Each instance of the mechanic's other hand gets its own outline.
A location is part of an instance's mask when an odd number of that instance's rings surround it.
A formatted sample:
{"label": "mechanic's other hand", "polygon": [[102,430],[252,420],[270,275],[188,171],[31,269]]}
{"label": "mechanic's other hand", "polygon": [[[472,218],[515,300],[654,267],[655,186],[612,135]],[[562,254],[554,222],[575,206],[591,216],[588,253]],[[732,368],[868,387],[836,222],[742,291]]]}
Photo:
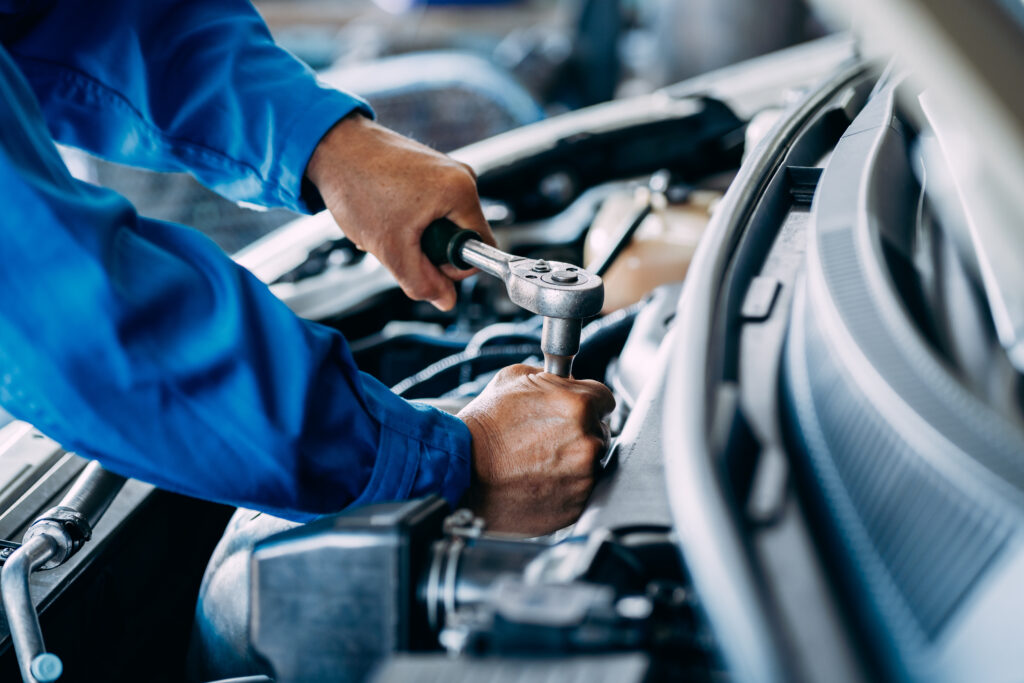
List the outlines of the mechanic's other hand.
{"label": "mechanic's other hand", "polygon": [[515,365],[501,370],[480,395],[457,414],[468,426],[472,435],[473,481],[461,503],[486,520],[488,530],[541,535],[569,525],[579,517],[591,491],[600,459],[608,444],[608,433],[602,421],[614,407],[615,402],[609,389],[598,382],[567,379],[523,365]]}
{"label": "mechanic's other hand", "polygon": [[344,118],[327,133],[315,149],[305,173],[316,186],[341,230],[358,248],[371,252],[393,274],[409,298],[428,301],[441,310],[450,310],[457,300],[453,280],[460,280],[472,273],[445,265],[439,271],[422,252],[419,239],[427,225],[436,219],[446,217],[461,227],[476,231],[489,243],[494,244],[493,235],[483,215],[476,189],[475,175],[469,167],[355,113]]}

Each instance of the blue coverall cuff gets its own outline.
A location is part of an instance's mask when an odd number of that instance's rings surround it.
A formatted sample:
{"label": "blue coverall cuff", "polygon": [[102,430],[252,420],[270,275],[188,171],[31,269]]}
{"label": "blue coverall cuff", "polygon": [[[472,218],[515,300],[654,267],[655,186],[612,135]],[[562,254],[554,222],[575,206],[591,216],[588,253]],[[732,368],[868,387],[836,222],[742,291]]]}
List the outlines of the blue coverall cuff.
{"label": "blue coverall cuff", "polygon": [[379,425],[380,435],[373,469],[368,482],[352,505],[361,505],[373,502],[416,498],[432,494],[440,494],[455,508],[470,483],[471,437],[468,427],[458,418],[433,407],[405,400],[395,395],[384,384],[363,373],[362,384],[365,408]]}
{"label": "blue coverall cuff", "polygon": [[282,198],[288,207],[304,213],[312,214],[323,210],[325,206],[318,190],[305,176],[305,170],[316,147],[329,130],[342,119],[356,111],[370,118],[374,118],[374,112],[366,100],[338,91],[321,88],[323,96],[296,118],[289,133],[283,137],[278,155],[278,166],[280,177],[276,179],[278,185],[286,196]]}
{"label": "blue coverall cuff", "polygon": [[[441,494],[453,509],[457,506],[470,481],[470,452],[471,440],[469,430],[461,420],[436,409],[418,406],[423,418],[416,435],[382,424],[380,430],[380,444],[370,480],[359,497],[352,503],[353,507],[379,501],[416,498],[431,494]],[[431,423],[430,434],[422,434],[423,423]]]}

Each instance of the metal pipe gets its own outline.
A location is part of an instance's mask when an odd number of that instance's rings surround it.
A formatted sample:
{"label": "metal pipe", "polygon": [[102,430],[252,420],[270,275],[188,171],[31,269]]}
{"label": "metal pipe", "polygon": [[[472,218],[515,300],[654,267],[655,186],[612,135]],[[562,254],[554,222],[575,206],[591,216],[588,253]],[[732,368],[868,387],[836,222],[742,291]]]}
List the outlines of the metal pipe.
{"label": "metal pipe", "polygon": [[[33,663],[46,653],[37,613],[32,603],[29,586],[29,575],[43,565],[58,552],[58,542],[46,534],[32,537],[9,557],[0,573],[0,593],[23,680],[27,683],[44,683],[33,675]],[[49,681],[56,680],[50,676]]]}
{"label": "metal pipe", "polygon": [[105,512],[125,482],[124,477],[103,469],[98,462],[92,461],[87,465],[58,505],[76,511],[86,520],[90,527],[94,527]]}
{"label": "metal pipe", "polygon": [[124,483],[124,477],[106,471],[96,462],[90,462],[76,479],[58,505],[48,510],[31,524],[24,536],[23,541],[38,535],[48,535],[57,542],[58,550],[41,569],[52,569],[64,563],[91,537],[93,528],[102,516]]}
{"label": "metal pipe", "polygon": [[0,573],[0,593],[23,680],[27,683],[51,683],[59,678],[62,672],[62,664],[56,655],[45,652],[38,614],[31,600],[29,577],[35,570],[55,568],[67,560],[91,537],[93,529],[125,482],[124,477],[106,471],[95,461],[86,466],[57,506],[47,511],[33,522],[25,533],[22,546],[9,557]]}
{"label": "metal pipe", "polygon": [[466,539],[461,537],[448,537],[434,543],[432,549],[432,560],[424,584],[419,587],[418,596],[426,608],[429,626],[437,633],[445,626],[445,620],[459,609],[479,605],[487,600],[500,577],[506,574],[521,574],[528,565],[552,546],[528,540],[491,538]]}

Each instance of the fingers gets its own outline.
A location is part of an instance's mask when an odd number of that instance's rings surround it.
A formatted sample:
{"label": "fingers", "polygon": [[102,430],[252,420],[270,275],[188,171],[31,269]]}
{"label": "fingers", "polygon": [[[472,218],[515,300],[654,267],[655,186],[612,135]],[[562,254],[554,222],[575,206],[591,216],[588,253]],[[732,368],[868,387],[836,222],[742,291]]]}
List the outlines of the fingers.
{"label": "fingers", "polygon": [[420,238],[428,223],[446,216],[461,227],[478,232],[484,241],[493,244],[494,237],[484,217],[477,192],[475,175],[470,167],[386,128],[364,117],[348,116],[332,128],[316,147],[306,170],[306,175],[316,186],[340,228],[355,244],[373,254],[393,274],[405,293],[413,299],[428,301],[442,310],[450,310],[455,304],[455,282],[473,273],[446,268],[439,270],[421,253]]}
{"label": "fingers", "polygon": [[479,272],[478,269],[474,268],[466,270],[463,270],[449,264],[445,264],[440,267],[440,269],[443,275],[450,280],[454,282],[461,281]]}
{"label": "fingers", "polygon": [[475,181],[471,187],[460,187],[456,188],[459,194],[455,199],[454,206],[445,217],[452,221],[461,228],[475,231],[481,236],[481,240],[493,246],[496,242],[492,231],[483,213],[477,193]]}
{"label": "fingers", "polygon": [[[420,238],[422,232],[431,221],[444,216],[460,227],[477,232],[486,243],[494,245],[495,241],[492,231],[483,214],[476,189],[475,176],[467,165],[457,164],[448,175],[447,183],[440,194],[454,207],[446,213],[439,212],[429,221],[410,233],[416,238],[409,246],[418,257],[398,278],[403,289],[410,298],[428,301],[444,312],[455,306],[456,292],[453,282],[460,281],[473,274],[476,270],[462,270],[446,264],[438,268],[420,254]],[[392,269],[398,277],[398,269]]]}
{"label": "fingers", "polygon": [[446,178],[447,200],[448,208],[445,214],[437,218],[445,217],[452,221],[461,228],[474,231],[480,234],[482,240],[491,245],[495,244],[493,233],[483,213],[477,190],[476,175],[471,167],[460,162],[455,162],[455,167],[450,175]]}
{"label": "fingers", "polygon": [[459,413],[471,433],[474,483],[467,497],[468,504],[488,521],[488,527],[496,531],[514,531],[536,535],[549,532],[571,523],[581,514],[594,484],[601,457],[607,449],[608,431],[599,418],[615,404],[609,390],[599,383],[562,378],[525,365],[512,365],[501,370],[483,392]]}
{"label": "fingers", "polygon": [[[463,229],[471,230],[479,234],[482,241],[493,246],[496,242],[491,228],[483,214],[475,184],[476,176],[472,169],[467,165],[459,164],[468,173],[471,181],[468,185],[461,179],[453,180],[452,184],[454,195],[454,207],[444,216]],[[458,282],[477,273],[478,269],[463,270],[446,264],[441,267],[442,274],[451,281]]]}
{"label": "fingers", "polygon": [[523,364],[513,364],[500,369],[493,380],[496,385],[504,384],[515,380],[518,378],[538,374],[543,372],[541,369]]}
{"label": "fingers", "polygon": [[391,269],[404,293],[413,300],[427,301],[440,310],[445,311],[451,310],[456,302],[456,292],[453,282],[432,264],[422,252],[408,250],[403,254],[397,255],[398,266]]}
{"label": "fingers", "polygon": [[592,398],[592,403],[595,411],[602,417],[609,415],[614,410],[616,403],[614,396],[609,388],[603,384],[594,380],[576,380],[579,391],[586,390]]}
{"label": "fingers", "polygon": [[562,416],[581,429],[583,434],[597,438],[599,445],[598,452],[603,453],[609,442],[610,431],[604,420],[614,409],[616,402],[612,393],[606,386],[599,382],[591,380],[576,380],[560,377],[526,365],[514,365],[501,369],[494,381],[495,387],[500,389],[513,383],[520,382],[532,385],[543,391],[553,414]]}
{"label": "fingers", "polygon": [[577,380],[563,377],[531,368],[534,372],[531,381],[541,383],[572,392],[579,395],[585,399],[588,410],[602,417],[607,416],[614,408],[616,403],[612,392],[602,383],[592,380]]}

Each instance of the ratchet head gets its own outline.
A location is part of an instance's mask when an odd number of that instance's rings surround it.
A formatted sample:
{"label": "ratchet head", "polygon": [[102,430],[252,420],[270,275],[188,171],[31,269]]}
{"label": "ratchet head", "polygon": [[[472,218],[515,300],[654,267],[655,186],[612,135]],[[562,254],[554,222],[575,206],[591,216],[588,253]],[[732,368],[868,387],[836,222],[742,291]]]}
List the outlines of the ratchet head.
{"label": "ratchet head", "polygon": [[588,318],[597,315],[603,306],[604,290],[601,278],[578,267],[567,263],[532,259],[520,259],[511,263],[509,274],[505,281],[508,294],[514,303],[532,312],[548,317],[578,319]]}
{"label": "ratchet head", "polygon": [[545,356],[545,370],[568,377],[573,357],[579,351],[580,332],[583,319],[597,315],[603,306],[604,292],[602,278],[570,263],[525,258],[506,253],[482,242],[475,232],[463,230],[450,221],[442,218],[428,226],[421,240],[423,250],[435,265],[450,263],[460,268],[476,267],[502,280],[512,301],[527,310],[545,317],[542,335],[542,350]]}
{"label": "ratchet head", "polygon": [[603,306],[603,284],[601,278],[570,263],[526,258],[506,253],[481,241],[475,232],[460,229],[451,221],[441,219],[430,224],[423,234],[421,245],[430,260],[437,265],[448,263],[460,268],[476,267],[502,280],[512,301],[525,309],[542,316],[583,319],[597,315]]}

